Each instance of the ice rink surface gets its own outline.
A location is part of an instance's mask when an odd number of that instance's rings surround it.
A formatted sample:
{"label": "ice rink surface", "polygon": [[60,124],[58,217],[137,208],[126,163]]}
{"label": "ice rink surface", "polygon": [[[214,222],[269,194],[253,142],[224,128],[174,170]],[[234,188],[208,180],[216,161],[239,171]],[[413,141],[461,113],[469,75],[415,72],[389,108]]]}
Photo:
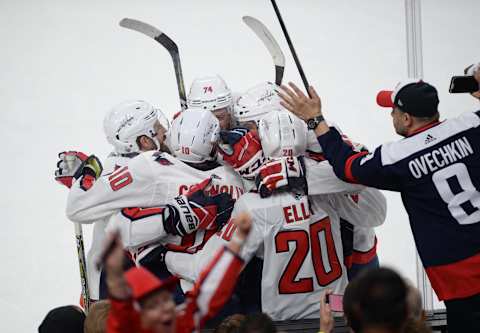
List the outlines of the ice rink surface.
{"label": "ice rink surface", "polygon": [[[51,307],[79,302],[80,288],[73,227],[64,214],[67,191],[53,180],[57,152],[67,149],[77,149],[103,157],[111,150],[103,135],[102,123],[104,112],[122,100],[136,98],[152,102],[170,116],[179,109],[175,78],[168,53],[153,41],[139,34],[119,27],[118,22],[124,17],[136,18],[153,24],[177,41],[180,48],[186,87],[198,75],[221,74],[234,91],[241,91],[263,80],[273,80],[274,72],[270,57],[263,45],[241,21],[242,15],[251,15],[261,20],[272,30],[287,56],[285,79],[300,83],[300,79],[268,0],[217,1],[115,0],[92,1],[50,0],[2,0],[0,4],[0,39],[2,43],[0,54],[0,141],[3,147],[1,169],[3,189],[1,196],[2,219],[0,237],[0,316],[4,332],[33,332]],[[406,77],[405,17],[403,0],[334,1],[278,0],[278,4],[311,84],[315,86],[322,98],[326,117],[336,122],[353,139],[370,147],[400,138],[393,133],[390,115],[375,105],[377,90],[393,87],[399,79]],[[465,65],[480,61],[480,44],[475,34],[480,4],[479,0],[423,0],[422,5],[424,69],[425,80],[438,87],[442,119],[480,108],[480,104],[467,95],[449,95],[448,88],[451,75],[462,74]],[[388,214],[386,223],[378,229],[378,251],[381,263],[397,269],[415,282],[415,249],[408,221],[398,194],[385,192],[388,199]],[[88,225],[84,230],[88,250],[91,230]]]}

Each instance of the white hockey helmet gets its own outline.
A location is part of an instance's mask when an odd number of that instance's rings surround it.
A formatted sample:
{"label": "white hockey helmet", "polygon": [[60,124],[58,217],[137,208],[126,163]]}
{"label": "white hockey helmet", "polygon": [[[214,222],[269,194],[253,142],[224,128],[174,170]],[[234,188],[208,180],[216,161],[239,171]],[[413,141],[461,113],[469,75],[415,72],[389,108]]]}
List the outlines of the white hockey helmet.
{"label": "white hockey helmet", "polygon": [[287,110],[274,110],[260,119],[258,129],[263,151],[266,158],[277,158],[304,155],[307,147],[307,134],[308,130],[305,122]]}
{"label": "white hockey helmet", "polygon": [[249,89],[238,97],[235,102],[234,107],[234,118],[238,123],[242,123],[250,121],[254,121],[258,123],[261,117],[273,110],[278,110],[283,108],[280,104],[280,98],[278,95],[278,86],[271,82],[263,82]]}
{"label": "white hockey helmet", "polygon": [[169,125],[168,119],[165,116],[159,109],[155,109],[152,105],[145,101],[139,100],[129,100],[121,103],[110,110],[106,115],[104,119],[104,131],[108,142],[113,145],[117,153],[122,154],[136,153],[140,152],[140,148],[137,143],[137,137],[144,135],[151,138],[160,149],[160,145],[156,137],[156,132],[154,126],[157,121],[168,131]]}
{"label": "white hockey helmet", "polygon": [[172,155],[185,162],[194,163],[201,163],[215,159],[216,143],[218,139],[220,130],[219,123],[215,116],[210,111],[204,110],[195,110],[187,109],[178,115],[172,122],[171,128],[167,134],[166,143],[170,150]]}
{"label": "white hockey helmet", "polygon": [[201,109],[211,111],[226,108],[230,111],[232,104],[232,95],[231,91],[223,79],[218,75],[211,76],[196,78],[191,85],[189,93],[187,97],[187,103],[189,108]]}

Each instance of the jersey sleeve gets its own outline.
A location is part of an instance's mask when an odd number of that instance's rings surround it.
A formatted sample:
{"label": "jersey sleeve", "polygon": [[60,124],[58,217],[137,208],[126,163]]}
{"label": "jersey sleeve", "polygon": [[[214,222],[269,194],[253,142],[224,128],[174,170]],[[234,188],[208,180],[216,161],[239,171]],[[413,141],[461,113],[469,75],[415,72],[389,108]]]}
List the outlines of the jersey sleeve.
{"label": "jersey sleeve", "polygon": [[92,223],[99,219],[107,217],[124,207],[148,207],[152,205],[152,201],[155,193],[155,184],[153,175],[149,161],[145,156],[139,155],[132,160],[127,166],[122,167],[110,174],[105,175],[96,180],[91,187],[85,188],[82,184],[81,179],[74,183],[68,195],[66,213],[69,219],[74,222],[81,223]]}
{"label": "jersey sleeve", "polygon": [[319,195],[331,193],[357,193],[362,190],[364,186],[348,183],[340,179],[336,176],[332,167],[328,161],[315,161],[309,158],[305,158],[305,162],[307,178],[308,190],[309,195]]}
{"label": "jersey sleeve", "polygon": [[214,316],[230,298],[239,275],[243,267],[243,260],[225,247],[222,247],[203,271],[195,284],[193,289],[187,296],[186,305],[183,311],[177,317],[177,333],[184,333],[196,331],[204,325],[206,321]]}
{"label": "jersey sleeve", "polygon": [[136,248],[156,242],[161,241],[168,236],[164,228],[163,221],[164,206],[158,206],[160,207],[140,208],[124,208],[112,216],[107,227],[109,231],[119,230],[124,247],[129,249]]}
{"label": "jersey sleeve", "polygon": [[379,190],[372,188],[366,188],[357,195],[329,195],[328,199],[339,215],[343,219],[354,225],[367,228],[376,227],[384,223],[386,216],[386,200],[383,194]]}
{"label": "jersey sleeve", "polygon": [[[185,253],[179,252],[174,252],[170,251],[166,253],[165,259],[165,263],[169,272],[189,282],[193,283],[197,280],[198,276],[198,261],[202,259],[203,251],[200,251],[194,254]],[[208,240],[212,242],[212,239]]]}
{"label": "jersey sleeve", "polygon": [[166,253],[165,262],[168,269],[171,273],[180,277],[183,279],[193,283],[193,282],[197,281],[202,271],[214,257],[215,253],[229,242],[222,237],[224,232],[228,232],[229,224],[226,224],[222,230],[222,234],[215,234],[209,239],[201,250],[193,254],[181,252],[176,252],[170,251]]}
{"label": "jersey sleeve", "polygon": [[258,212],[247,210],[248,203],[246,199],[252,194],[246,194],[239,199],[236,203],[232,215],[232,219],[216,234],[211,237],[206,243],[202,249],[194,254],[190,254],[170,251],[166,255],[165,260],[167,267],[172,274],[177,275],[186,280],[192,282],[197,280],[201,272],[212,259],[215,253],[229,242],[236,232],[236,228],[232,220],[242,212],[246,212],[252,215],[252,229],[244,243],[239,256],[246,262],[250,261],[257,251],[260,244],[262,243],[265,230],[257,215],[255,216]]}
{"label": "jersey sleeve", "polygon": [[375,149],[375,151],[370,153],[366,152],[356,152],[347,144],[343,141],[339,132],[335,128],[331,128],[328,132],[322,135],[317,138],[323,150],[325,156],[332,166],[336,175],[343,180],[352,183],[356,183],[374,187],[376,188],[397,191],[401,191],[401,182],[395,172],[394,166],[383,166],[381,154],[382,152],[381,146]]}
{"label": "jersey sleeve", "polygon": [[263,241],[266,225],[265,226],[266,216],[266,209],[249,209],[249,200],[261,200],[259,196],[253,193],[249,193],[242,196],[235,204],[234,209],[232,213],[232,218],[234,218],[243,212],[247,213],[251,216],[252,222],[252,229],[244,243],[240,253],[241,258],[246,262],[250,261],[257,251],[260,245]]}

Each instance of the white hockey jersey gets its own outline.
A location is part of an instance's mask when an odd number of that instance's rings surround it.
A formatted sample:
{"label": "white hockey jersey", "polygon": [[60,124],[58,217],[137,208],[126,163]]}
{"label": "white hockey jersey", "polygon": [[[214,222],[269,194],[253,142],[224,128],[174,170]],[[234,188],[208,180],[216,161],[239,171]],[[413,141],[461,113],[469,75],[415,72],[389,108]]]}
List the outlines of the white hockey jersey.
{"label": "white hockey jersey", "polygon": [[363,190],[365,186],[357,184],[348,183],[341,180],[336,176],[331,165],[330,165],[328,161],[316,161],[307,157],[304,158],[306,172],[306,176],[308,188],[308,194],[311,195],[332,194],[337,193],[356,194]]}
{"label": "white hockey jersey", "polygon": [[[320,292],[326,288],[330,288],[336,293],[343,293],[347,283],[347,273],[343,263],[343,253],[341,240],[339,215],[346,216],[352,224],[367,227],[373,227],[382,224],[386,215],[385,199],[378,190],[367,188],[361,192],[365,199],[361,205],[351,206],[344,194],[325,195],[310,197],[288,193],[279,193],[262,200],[257,193],[247,193],[238,200],[235,206],[234,215],[244,211],[249,212],[253,220],[253,228],[242,250],[241,256],[247,261],[256,255],[264,259],[262,279],[262,310],[276,320],[311,318],[318,318]],[[202,250],[189,259],[189,255],[169,252],[166,256],[166,263],[171,272],[189,280],[195,280],[202,268],[209,260],[214,250],[230,240],[236,228],[230,222],[223,228],[221,233],[211,238]]]}
{"label": "white hockey jersey", "polygon": [[235,200],[243,193],[243,186],[240,177],[232,170],[227,168],[223,169],[225,172],[222,176],[215,173],[218,168],[208,171],[197,170],[166,153],[155,151],[142,153],[129,161],[127,165],[115,171],[109,175],[102,176],[87,190],[81,188],[79,182],[74,183],[68,197],[66,213],[72,221],[82,223],[91,223],[99,219],[108,217],[124,208],[133,207],[156,207],[164,205],[168,200],[188,191],[190,187],[210,177],[213,179],[210,189],[212,194],[225,192],[230,193]]}
{"label": "white hockey jersey", "polygon": [[[110,218],[108,226],[108,230],[119,230],[121,235],[122,241],[126,249],[131,253],[133,258],[137,263],[141,259],[154,248],[149,245],[156,244],[162,244],[172,251],[194,253],[201,249],[208,239],[218,231],[215,229],[198,229],[194,232],[181,237],[175,235],[167,234],[164,230],[162,219],[162,215],[163,207],[157,207],[141,208],[136,207],[132,208],[124,208]],[[243,192],[242,181],[230,167],[222,166],[206,171],[202,171],[194,169],[195,174],[186,178],[183,174],[182,178],[178,177],[178,184],[171,187],[179,189],[176,195],[187,191],[188,187],[202,180],[210,177],[214,177],[214,183],[211,190],[216,193],[229,192],[236,200]]]}
{"label": "white hockey jersey", "polygon": [[[305,162],[307,172],[308,192],[309,196],[320,195],[327,193],[339,193],[338,181],[341,181],[335,175],[332,167],[327,160],[321,161],[316,161],[306,157]],[[353,240],[352,249],[358,253],[371,251],[376,245],[376,237],[375,232],[372,228],[355,226],[353,229]],[[351,187],[344,187],[350,192],[358,191],[358,193],[353,193],[345,194],[348,200],[342,200],[347,212],[349,207],[352,209],[360,205],[367,207],[372,203],[367,195],[366,197],[359,192],[364,186],[356,184],[350,184]],[[348,222],[348,217],[340,215],[340,217]],[[364,210],[359,211],[360,215]]]}
{"label": "white hockey jersey", "polygon": [[[106,235],[106,229],[109,217],[96,220],[93,227],[91,245],[86,257],[87,273],[88,284],[89,286],[90,298],[96,300],[100,298],[99,286],[100,282],[100,272],[96,269],[95,264],[102,252]],[[103,162],[103,174],[107,175],[117,169],[126,165],[130,159],[113,153],[111,153]]]}

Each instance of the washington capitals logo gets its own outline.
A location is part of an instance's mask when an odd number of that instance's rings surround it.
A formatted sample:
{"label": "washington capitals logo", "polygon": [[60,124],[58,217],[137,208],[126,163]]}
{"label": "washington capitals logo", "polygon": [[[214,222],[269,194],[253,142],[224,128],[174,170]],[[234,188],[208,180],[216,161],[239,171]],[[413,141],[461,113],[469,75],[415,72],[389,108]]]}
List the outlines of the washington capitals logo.
{"label": "washington capitals logo", "polygon": [[164,157],[162,152],[155,152],[153,155],[155,161],[162,165],[166,166],[173,165],[173,163],[168,160],[168,159]]}

